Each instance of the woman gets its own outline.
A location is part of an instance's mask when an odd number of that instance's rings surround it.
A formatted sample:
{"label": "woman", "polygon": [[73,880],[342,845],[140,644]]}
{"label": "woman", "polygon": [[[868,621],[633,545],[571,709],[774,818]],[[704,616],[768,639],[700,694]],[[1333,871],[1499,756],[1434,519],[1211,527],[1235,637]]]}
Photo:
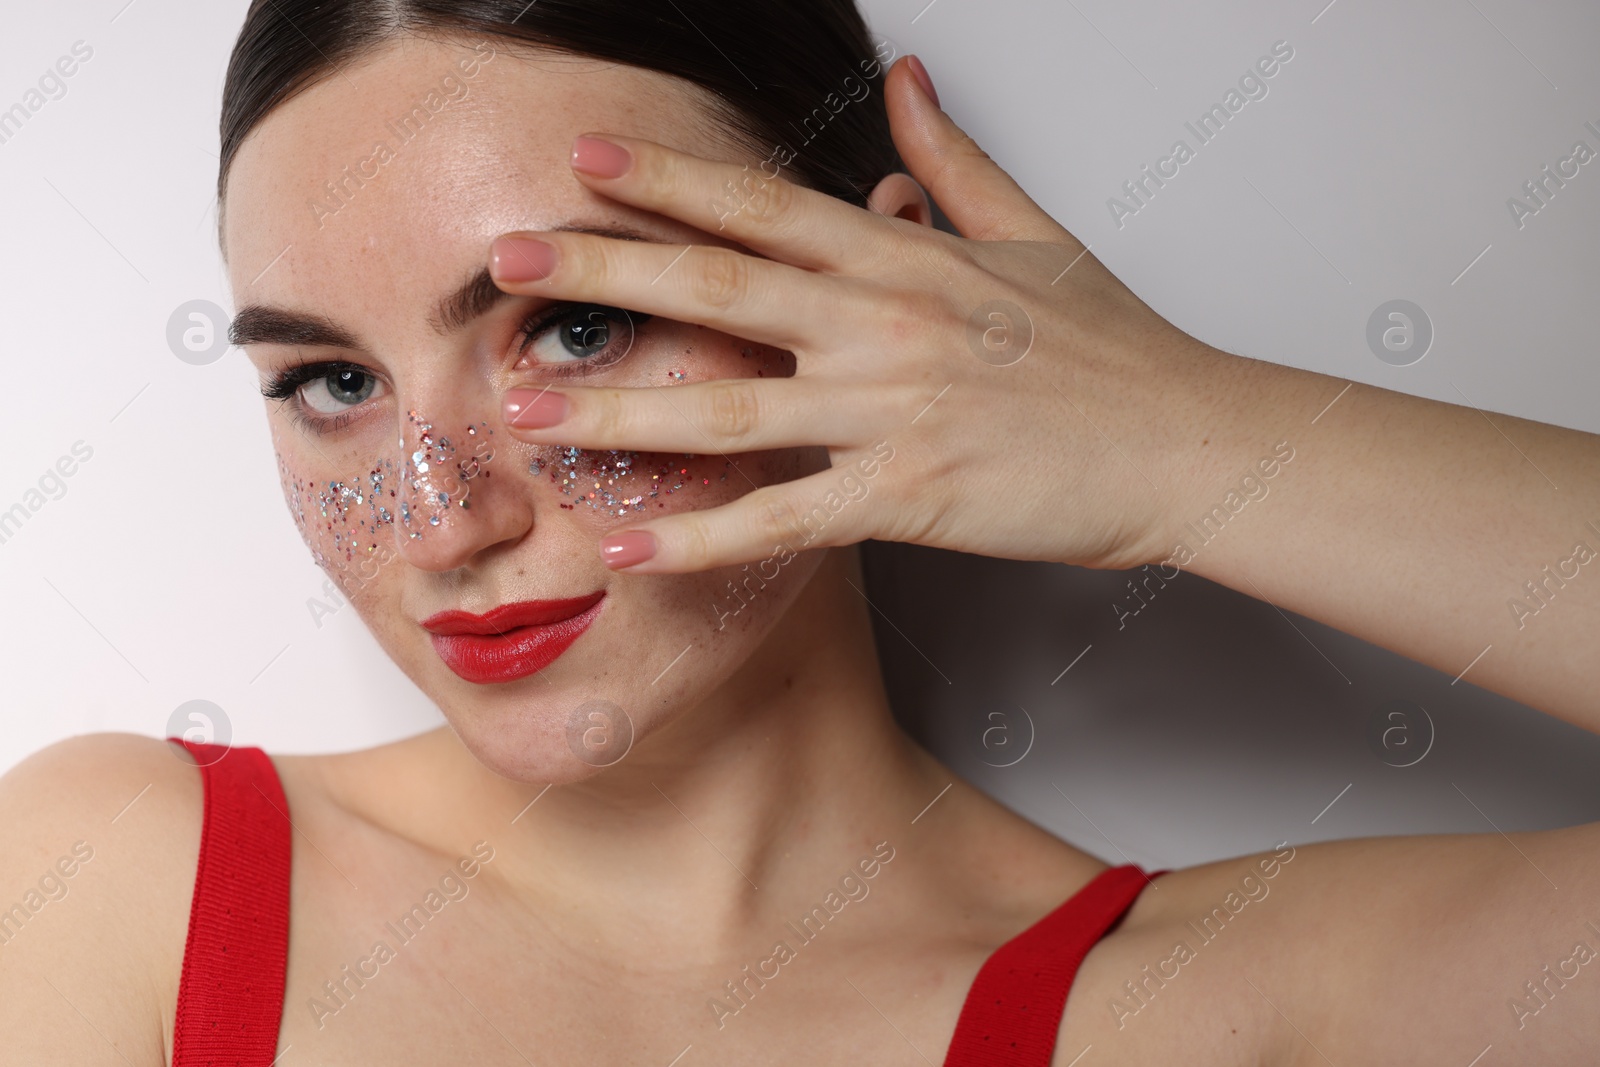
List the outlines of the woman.
{"label": "woman", "polygon": [[[1593,438],[1360,388],[1211,351],[1158,319],[1028,200],[944,118],[918,63],[884,64],[848,2],[779,5],[762,14],[702,3],[270,3],[252,5],[224,89],[221,234],[238,312],[234,334],[260,372],[286,497],[304,538],[386,650],[446,714],[450,727],[361,753],[267,760],[258,753],[116,735],[77,738],[32,757],[0,783],[0,858],[49,902],[0,927],[0,1061],[24,1063],[891,1063],[1593,1062],[1596,830],[1350,841],[1280,849],[1157,876],[1107,865],[1037,829],[966,786],[900,732],[888,714],[852,544],[865,536],[1094,566],[1181,565],[1453,670],[1477,649],[1507,574],[1583,538],[1598,473]],[[1599,729],[1579,652],[1600,602],[1579,579],[1562,593],[1569,621],[1483,658],[1472,679]],[[1182,529],[1250,469],[1272,478],[1288,463],[1315,490],[1198,549]],[[1487,494],[1518,522],[1459,522]],[[1504,429],[1566,495],[1532,484]],[[926,187],[966,237],[931,231]]]}

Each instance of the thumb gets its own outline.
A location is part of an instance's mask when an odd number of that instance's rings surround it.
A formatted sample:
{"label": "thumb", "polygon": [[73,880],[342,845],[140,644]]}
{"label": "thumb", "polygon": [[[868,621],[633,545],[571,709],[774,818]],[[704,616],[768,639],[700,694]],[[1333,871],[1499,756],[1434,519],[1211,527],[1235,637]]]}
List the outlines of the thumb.
{"label": "thumb", "polygon": [[977,240],[1060,241],[1065,231],[939,107],[921,86],[914,66],[921,67],[916,57],[907,55],[893,65],[885,78],[885,94],[893,141],[908,169],[963,236]]}

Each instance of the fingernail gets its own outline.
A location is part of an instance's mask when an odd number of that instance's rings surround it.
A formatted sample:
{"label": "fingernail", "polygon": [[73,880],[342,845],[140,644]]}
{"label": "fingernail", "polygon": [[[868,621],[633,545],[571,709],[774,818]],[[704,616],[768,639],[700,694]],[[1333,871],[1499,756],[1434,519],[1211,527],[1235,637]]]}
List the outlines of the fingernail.
{"label": "fingernail", "polygon": [[559,260],[558,251],[554,246],[538,239],[519,237],[502,237],[495,240],[491,246],[490,269],[496,280],[513,283],[531,282],[547,278],[554,270]]}
{"label": "fingernail", "polygon": [[633,160],[631,153],[623,147],[609,141],[586,136],[577,137],[572,145],[571,164],[572,168],[583,173],[602,178],[619,178],[631,168]]}
{"label": "fingernail", "polygon": [[646,531],[632,531],[609,535],[600,542],[600,550],[602,559],[606,566],[615,569],[628,567],[650,560],[656,553],[656,544],[653,535]]}
{"label": "fingernail", "polygon": [[907,63],[912,73],[926,94],[936,107],[940,107],[938,95],[932,80],[926,69],[918,57],[913,54],[907,56]]}
{"label": "fingernail", "polygon": [[503,402],[504,417],[512,427],[524,429],[539,429],[554,426],[564,421],[568,413],[568,401],[564,394],[542,390],[517,389],[506,392]]}

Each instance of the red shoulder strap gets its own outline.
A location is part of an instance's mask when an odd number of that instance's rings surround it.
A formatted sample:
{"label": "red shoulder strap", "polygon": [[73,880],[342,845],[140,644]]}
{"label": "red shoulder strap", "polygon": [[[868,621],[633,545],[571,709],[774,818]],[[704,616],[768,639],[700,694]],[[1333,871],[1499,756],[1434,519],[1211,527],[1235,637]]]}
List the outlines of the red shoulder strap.
{"label": "red shoulder strap", "polygon": [[283,1004],[288,941],[291,829],[285,796],[271,760],[259,748],[232,748],[171,738],[183,744],[198,761],[204,789],[203,829],[174,1026],[172,1067],[226,1064],[242,1067],[270,1067],[275,1057]]}
{"label": "red shoulder strap", "polygon": [[1051,913],[995,951],[980,970],[966,998],[944,1065],[951,1067],[1049,1067],[1068,994],[1081,961],[1096,942],[1120,920],[1152,877],[1134,864],[1106,869]]}

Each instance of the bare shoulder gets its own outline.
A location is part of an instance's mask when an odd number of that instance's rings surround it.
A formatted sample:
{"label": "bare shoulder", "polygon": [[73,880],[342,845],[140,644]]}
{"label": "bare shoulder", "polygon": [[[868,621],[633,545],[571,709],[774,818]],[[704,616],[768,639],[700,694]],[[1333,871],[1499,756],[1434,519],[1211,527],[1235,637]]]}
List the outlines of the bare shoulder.
{"label": "bare shoulder", "polygon": [[1589,1065],[1600,1030],[1600,881],[1600,824],[1540,832],[1386,837],[1293,846],[1172,872],[1144,892],[1118,932],[1089,954],[1070,1002],[1056,1059],[1064,1064],[1090,1040],[1124,1048],[1133,1062],[1183,1051],[1186,1063],[1469,1062],[1491,1048],[1506,1055],[1495,1062]]}
{"label": "bare shoulder", "polygon": [[109,733],[73,737],[39,751],[0,777],[0,1026],[7,1056],[26,1063],[165,1063],[198,853],[203,801],[200,776],[184,751],[162,740],[138,735]]}

